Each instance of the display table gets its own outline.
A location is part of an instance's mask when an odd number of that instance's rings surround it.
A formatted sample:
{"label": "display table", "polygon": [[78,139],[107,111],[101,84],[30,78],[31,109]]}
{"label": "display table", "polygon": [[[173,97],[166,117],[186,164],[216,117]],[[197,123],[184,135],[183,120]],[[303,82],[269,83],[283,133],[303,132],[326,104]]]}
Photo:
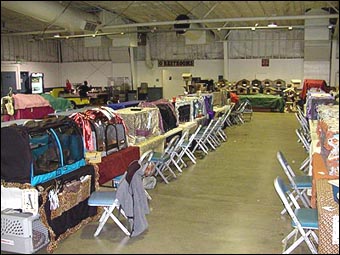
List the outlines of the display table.
{"label": "display table", "polygon": [[311,161],[312,161],[311,166],[312,164],[312,187],[311,206],[312,208],[316,208],[317,200],[317,193],[316,184],[318,180],[323,179],[327,180],[336,179],[340,177],[338,176],[330,175],[328,174],[328,170],[322,157],[320,153],[313,153]]}
{"label": "display table", "polygon": [[[334,201],[333,196],[332,189],[332,185],[328,183],[328,180],[324,179],[320,179],[316,181],[317,203],[318,214],[319,230],[319,235],[318,254],[339,254],[339,243],[335,244],[332,243],[333,233],[333,217],[335,216],[339,217],[339,204]],[[325,209],[323,208],[331,207],[335,209],[330,211]],[[337,239],[339,242],[339,231],[337,234]],[[337,226],[339,226],[339,219],[337,222]]]}
{"label": "display table", "polygon": [[285,103],[283,98],[279,96],[273,95],[261,94],[258,94],[254,95],[238,95],[241,103],[242,102],[248,99],[254,109],[255,108],[269,109],[272,111],[284,112],[284,109]]}
{"label": "display table", "polygon": [[[88,165],[82,167],[77,170],[42,185],[44,188],[40,193],[42,201],[39,211],[42,223],[46,226],[49,232],[50,241],[47,247],[47,252],[52,252],[56,249],[59,242],[74,233],[89,222],[97,220],[98,216],[97,208],[88,206],[88,199],[91,193],[98,189],[98,170],[96,166]],[[50,209],[49,191],[55,188],[56,183],[58,182],[62,185],[78,180],[83,176],[88,176],[90,176],[87,181],[81,182],[80,186],[71,191],[66,191],[65,187],[58,193],[59,203],[59,207],[54,210]]]}

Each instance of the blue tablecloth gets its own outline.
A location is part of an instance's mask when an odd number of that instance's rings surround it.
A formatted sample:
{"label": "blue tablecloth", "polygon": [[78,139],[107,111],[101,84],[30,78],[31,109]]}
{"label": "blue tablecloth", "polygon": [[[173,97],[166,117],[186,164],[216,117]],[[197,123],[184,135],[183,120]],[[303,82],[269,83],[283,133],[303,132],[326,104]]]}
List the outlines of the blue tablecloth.
{"label": "blue tablecloth", "polygon": [[138,106],[138,104],[142,101],[138,100],[134,100],[136,101],[130,101],[119,103],[108,104],[108,107],[113,108],[111,109],[115,110],[121,109],[129,107]]}

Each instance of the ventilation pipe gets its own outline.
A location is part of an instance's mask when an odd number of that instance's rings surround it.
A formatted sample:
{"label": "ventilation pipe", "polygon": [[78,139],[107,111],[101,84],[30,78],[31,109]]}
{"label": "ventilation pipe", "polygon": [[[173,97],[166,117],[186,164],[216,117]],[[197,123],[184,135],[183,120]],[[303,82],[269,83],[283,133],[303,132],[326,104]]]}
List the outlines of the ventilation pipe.
{"label": "ventilation pipe", "polygon": [[145,55],[145,63],[148,68],[151,69],[153,68],[153,63],[151,59],[151,46],[149,36],[146,36],[146,40],[145,53],[146,57]]}
{"label": "ventilation pipe", "polygon": [[5,8],[28,16],[32,18],[58,26],[62,27],[66,29],[70,32],[80,32],[85,30],[88,31],[95,31],[98,23],[99,25],[99,20],[97,16],[81,11],[70,8],[72,7],[67,7],[60,4],[59,1],[29,1],[29,7],[27,7],[27,2],[21,1],[1,1],[1,8]]}
{"label": "ventilation pipe", "polygon": [[[194,23],[189,23],[187,24],[174,24],[174,28],[176,29],[176,34],[183,34],[185,37],[185,43],[188,44],[204,44],[212,42],[215,38],[212,32],[210,31],[205,30],[201,31],[202,27],[200,24]],[[180,14],[182,15],[177,16],[176,20],[181,21],[185,20],[189,20],[189,17],[186,15]]]}

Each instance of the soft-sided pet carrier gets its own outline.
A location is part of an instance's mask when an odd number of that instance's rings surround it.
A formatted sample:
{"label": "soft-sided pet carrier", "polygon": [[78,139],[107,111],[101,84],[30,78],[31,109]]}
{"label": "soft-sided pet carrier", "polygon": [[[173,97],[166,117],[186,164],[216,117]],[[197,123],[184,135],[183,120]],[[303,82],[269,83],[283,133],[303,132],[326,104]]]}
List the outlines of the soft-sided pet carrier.
{"label": "soft-sided pet carrier", "polygon": [[110,154],[113,152],[124,149],[128,146],[126,137],[125,126],[123,121],[120,116],[113,112],[111,108],[101,106],[103,107],[90,109],[82,113],[76,113],[70,117],[75,120],[79,127],[82,129],[85,140],[85,146],[86,150],[91,151],[98,151],[102,152],[102,157]]}
{"label": "soft-sided pet carrier", "polygon": [[75,122],[72,119],[66,118],[54,118],[43,120],[33,120],[28,122],[21,126],[10,126],[1,128],[1,179],[7,182],[29,183],[33,186],[46,182],[60,176],[78,169],[86,164],[84,155],[85,151],[82,136],[80,130]]}
{"label": "soft-sided pet carrier", "polygon": [[160,119],[162,122],[160,126],[162,126],[162,130],[163,132],[167,132],[172,129],[177,127],[179,123],[178,117],[177,117],[174,105],[172,103],[165,99],[160,99],[155,101],[149,102],[141,102],[138,106],[145,107],[156,107],[159,109],[160,113]]}

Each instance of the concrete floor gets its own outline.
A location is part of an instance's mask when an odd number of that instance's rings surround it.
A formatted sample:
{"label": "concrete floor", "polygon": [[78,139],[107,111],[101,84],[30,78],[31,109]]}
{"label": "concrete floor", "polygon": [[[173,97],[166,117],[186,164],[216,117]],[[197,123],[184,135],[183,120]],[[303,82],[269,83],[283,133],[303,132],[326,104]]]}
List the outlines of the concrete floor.
{"label": "concrete floor", "polygon": [[[92,237],[98,223],[93,222],[85,226],[59,244],[54,254],[84,254],[89,253],[112,254],[157,254],[161,253],[182,254],[277,254],[282,252],[281,240],[290,230],[290,220],[287,216],[281,216],[280,212],[283,207],[273,187],[273,181],[276,176],[280,175],[286,180],[284,173],[276,158],[276,151],[281,150],[297,173],[299,165],[307,155],[298,142],[294,131],[299,125],[293,113],[286,113],[255,112],[251,121],[239,126],[227,127],[226,132],[229,139],[214,151],[198,161],[196,165],[190,164],[177,179],[172,180],[168,185],[163,182],[158,182],[156,188],[148,192],[153,198],[150,202],[151,213],[147,217],[149,225],[148,230],[138,237],[129,238],[109,219],[104,228],[98,237]],[[304,242],[294,253],[299,254],[310,253]],[[47,253],[44,248],[37,253]]]}

